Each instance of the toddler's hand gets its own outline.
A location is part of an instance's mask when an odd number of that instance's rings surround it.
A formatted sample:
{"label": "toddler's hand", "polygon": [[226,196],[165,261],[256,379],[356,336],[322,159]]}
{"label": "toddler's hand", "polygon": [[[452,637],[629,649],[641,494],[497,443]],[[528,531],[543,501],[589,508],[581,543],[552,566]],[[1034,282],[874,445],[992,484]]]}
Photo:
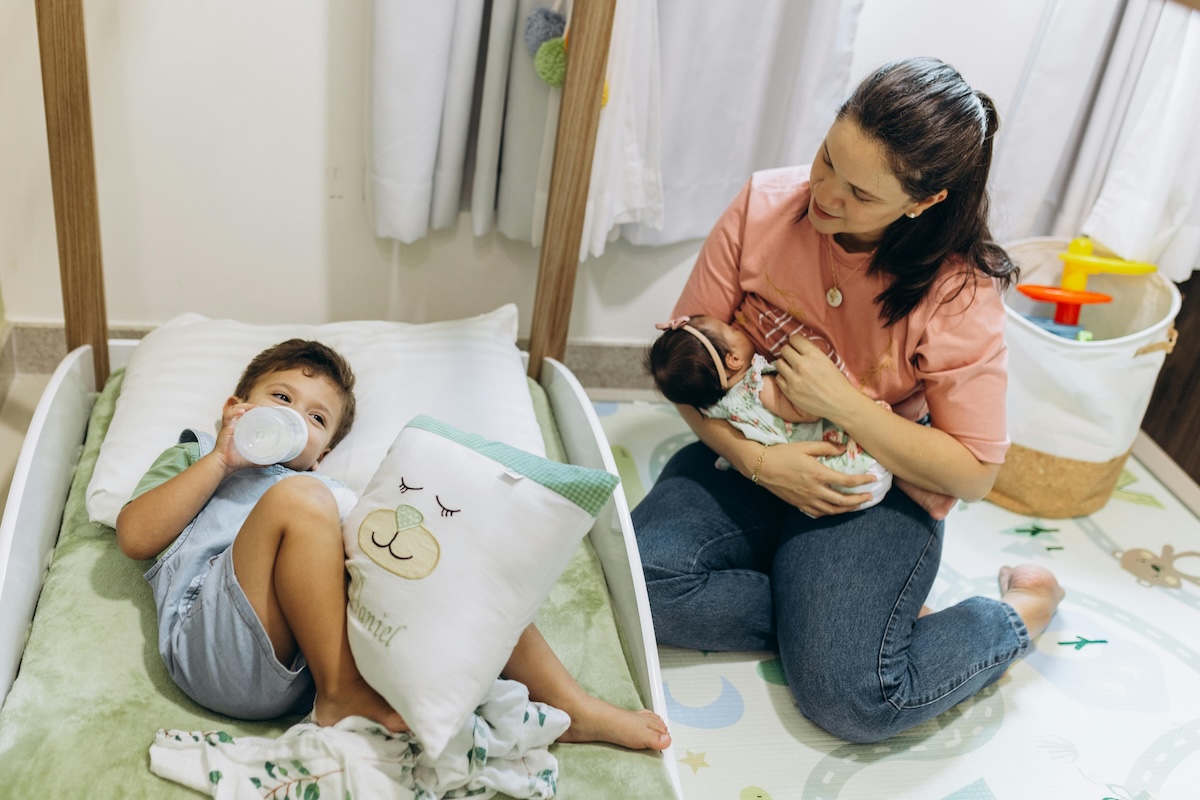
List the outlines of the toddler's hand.
{"label": "toddler's hand", "polygon": [[221,429],[218,434],[213,454],[222,461],[226,474],[230,474],[239,470],[256,466],[241,455],[238,451],[234,443],[233,433],[238,419],[256,405],[248,403],[227,403],[223,409]]}

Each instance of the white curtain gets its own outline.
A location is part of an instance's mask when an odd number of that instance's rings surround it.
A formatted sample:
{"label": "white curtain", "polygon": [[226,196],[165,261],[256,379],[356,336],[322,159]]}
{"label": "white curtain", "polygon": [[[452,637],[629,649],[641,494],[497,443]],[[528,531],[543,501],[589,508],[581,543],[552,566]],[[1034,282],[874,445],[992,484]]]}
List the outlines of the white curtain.
{"label": "white curtain", "polygon": [[[810,161],[848,87],[854,35],[863,0],[758,0],[749,14],[744,0],[706,0],[701,13],[691,0],[619,0],[608,62],[609,102],[601,113],[580,258],[602,253],[606,243],[620,235],[638,244],[665,244],[703,236],[754,169]],[[550,0],[446,0],[418,4],[410,0],[375,2],[372,65],[372,181],[377,235],[412,243],[434,228],[452,226],[462,205],[464,161],[474,161],[469,183],[473,233],[482,236],[494,227],[509,238],[540,243],[556,132],[559,92],[539,80],[523,40],[524,22],[534,8],[551,5]],[[477,135],[468,160],[468,133],[473,97],[478,105]],[[486,43],[485,63],[477,65],[481,33]]]}
{"label": "white curtain", "polygon": [[[1156,263],[1160,271],[1177,282],[1186,281],[1200,265],[1200,148],[1197,144],[1200,127],[1200,13],[1175,2],[1160,0],[1130,0],[1125,16],[1131,30],[1137,29],[1137,47],[1130,47],[1130,57],[1110,64],[1104,82],[1119,86],[1111,94],[1126,101],[1111,108],[1098,108],[1089,127],[1088,154],[1095,153],[1093,162],[1077,162],[1068,197],[1079,202],[1064,208],[1056,229],[1082,231],[1123,258]],[[1080,222],[1079,209],[1089,209]]]}
{"label": "white curtain", "polygon": [[[508,238],[527,242],[532,240],[534,205],[542,144],[547,121],[550,94],[553,90],[538,77],[534,68],[534,57],[523,42],[523,27],[532,9],[551,6],[547,0],[504,0],[493,5],[492,24],[492,43],[507,35],[510,55],[505,71],[496,74],[503,77],[507,87],[506,101],[495,121],[495,140],[486,162],[481,152],[476,165],[476,187],[473,194],[474,233],[479,236],[491,229],[482,223],[494,214],[496,229]],[[479,182],[488,182],[492,189],[481,191]],[[494,80],[490,71],[486,77],[489,84]],[[500,15],[502,4],[506,13]]]}
{"label": "white curtain", "polygon": [[372,181],[376,234],[409,243],[424,237],[430,229],[454,225],[460,206],[463,175],[484,0],[439,0],[433,3],[410,0],[387,0],[374,3],[372,69]]}
{"label": "white curtain", "polygon": [[[473,233],[483,235],[495,226],[510,239],[540,242],[560,92],[540,80],[524,40],[524,23],[533,9],[551,4],[545,0],[440,0],[436,3],[389,0],[374,3],[372,71],[372,178],[376,234],[411,244],[433,229],[453,226],[462,207],[466,163],[474,165],[469,179]],[[662,211],[656,159],[658,150],[657,18],[655,0],[620,0],[607,64],[611,100],[602,112],[589,199],[589,221],[581,254],[602,252],[608,233],[620,222],[639,220],[657,224]],[[478,104],[476,135],[470,154],[469,132],[473,100]],[[487,52],[481,70],[477,69],[482,34]]]}
{"label": "white curtain", "polygon": [[996,140],[989,189],[993,200],[992,227],[997,240],[1003,242],[1047,233],[1059,213],[1068,172],[1076,157],[1080,138],[1091,123],[1093,99],[1109,58],[1109,47],[1114,36],[1119,36],[1119,47],[1113,49],[1114,55],[1126,47],[1129,30],[1121,21],[1123,0],[1046,0],[1037,30],[1031,42],[1011,101],[998,109],[1002,125]]}
{"label": "white curtain", "polygon": [[1048,0],[1011,107],[1004,109],[992,175],[993,229],[1001,242],[1045,233],[1067,238],[1086,234],[1121,257],[1154,263],[1174,281],[1186,280],[1200,264],[1200,149],[1193,144],[1200,125],[1200,13],[1171,0]]}
{"label": "white curtain", "polygon": [[[616,6],[606,69],[607,102],[600,112],[580,248],[580,262],[590,255],[601,256],[607,242],[618,237],[618,224],[636,222],[660,229],[662,222],[662,196],[659,163],[660,153],[659,36],[656,0],[620,0]],[[545,121],[532,218],[532,243],[539,247],[543,234],[561,98],[561,91],[551,91]]]}
{"label": "white curtain", "polygon": [[624,226],[622,235],[636,244],[665,244],[707,236],[708,230],[755,169],[810,162],[848,89],[854,40],[863,0],[755,0],[706,0],[699,9],[695,0],[658,0],[661,62],[663,225],[633,224]]}

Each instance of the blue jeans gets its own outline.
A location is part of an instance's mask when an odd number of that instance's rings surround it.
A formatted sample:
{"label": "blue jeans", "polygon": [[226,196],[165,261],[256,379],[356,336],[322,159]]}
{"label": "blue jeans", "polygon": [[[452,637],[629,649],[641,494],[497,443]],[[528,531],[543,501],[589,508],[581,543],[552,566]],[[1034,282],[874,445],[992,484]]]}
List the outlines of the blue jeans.
{"label": "blue jeans", "polygon": [[801,713],[831,733],[853,742],[878,742],[932,718],[999,679],[1011,663],[1026,652],[1031,640],[1016,610],[1002,602],[977,596],[918,620],[918,614],[938,571],[944,526],[896,488],[879,505],[863,511],[812,519],[731,470],[715,469],[716,453],[698,441],[676,453],[632,515],[643,564],[657,639],[662,644],[709,650],[778,650],[789,686]]}

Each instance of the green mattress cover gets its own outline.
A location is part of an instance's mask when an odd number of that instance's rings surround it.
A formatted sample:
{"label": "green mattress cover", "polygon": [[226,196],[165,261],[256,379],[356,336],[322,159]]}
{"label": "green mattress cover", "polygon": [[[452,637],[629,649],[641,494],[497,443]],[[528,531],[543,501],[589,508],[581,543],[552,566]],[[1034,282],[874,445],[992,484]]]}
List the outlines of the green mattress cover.
{"label": "green mattress cover", "polygon": [[[266,723],[238,721],[204,710],[182,694],[168,677],[156,649],[156,619],[150,590],[141,575],[146,565],[121,555],[112,528],[89,522],[83,499],[119,394],[122,375],[119,371],[110,379],[94,405],[85,442],[66,503],[62,527],[16,681],[0,713],[0,796],[13,800],[56,797],[159,799],[198,797],[196,793],[149,772],[149,747],[158,728],[230,732],[234,735],[277,736],[300,719],[292,717]],[[537,624],[567,668],[587,691],[626,709],[643,707],[624,655],[601,567],[589,540],[585,540],[539,613]],[[551,747],[559,762],[558,798],[667,798],[673,795],[660,754],[595,744],[558,744]],[[533,381],[529,382],[550,457],[562,460],[563,450],[544,391]]]}

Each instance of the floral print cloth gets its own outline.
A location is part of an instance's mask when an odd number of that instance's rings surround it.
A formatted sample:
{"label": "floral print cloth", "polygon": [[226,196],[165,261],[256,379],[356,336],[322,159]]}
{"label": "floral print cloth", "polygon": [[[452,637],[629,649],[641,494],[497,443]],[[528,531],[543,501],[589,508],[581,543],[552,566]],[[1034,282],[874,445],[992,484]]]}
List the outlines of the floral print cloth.
{"label": "floral print cloth", "polygon": [[567,713],[529,699],[525,685],[501,679],[437,760],[427,759],[419,743],[406,733],[395,734],[362,717],[352,717],[326,728],[307,721],[295,725],[278,738],[234,737],[225,732],[159,730],[150,750],[152,772],[221,800],[259,800],[267,797],[300,800],[434,800],[438,798],[491,798],[499,791],[517,798],[551,799],[556,791],[558,764],[547,748],[571,725]]}
{"label": "floral print cloth", "polygon": [[[707,417],[726,420],[750,439],[768,445],[807,441],[823,441],[846,446],[844,453],[833,456],[820,456],[817,461],[831,469],[848,475],[871,474],[876,478],[875,482],[850,491],[871,493],[871,499],[858,506],[856,510],[866,509],[880,502],[892,485],[892,475],[839,427],[825,419],[810,423],[795,423],[787,422],[764,407],[760,399],[764,374],[775,373],[775,368],[761,354],[754,354],[749,371],[716,403],[700,411]],[[727,470],[731,464],[723,458],[718,458],[716,467]]]}

